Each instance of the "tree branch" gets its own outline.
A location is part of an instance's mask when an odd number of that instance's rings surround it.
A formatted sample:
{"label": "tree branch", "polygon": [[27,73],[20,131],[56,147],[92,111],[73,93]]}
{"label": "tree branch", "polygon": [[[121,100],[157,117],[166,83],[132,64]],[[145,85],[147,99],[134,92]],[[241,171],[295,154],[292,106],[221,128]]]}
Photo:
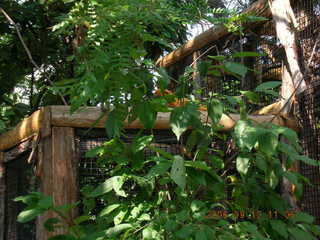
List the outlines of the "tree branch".
{"label": "tree branch", "polygon": [[[21,33],[18,26],[13,20],[5,11],[4,9],[0,7],[0,10],[8,21],[9,21],[9,23],[13,25],[17,33],[19,39],[23,46],[25,51],[26,51],[28,57],[33,66],[39,71],[41,70],[39,66],[34,60],[30,51],[28,47],[24,41],[22,37]],[[68,105],[67,102],[63,96],[59,91],[58,94],[59,95],[61,99],[64,104],[64,105]],[[53,84],[53,83],[50,79],[50,75],[47,79],[52,86]]]}

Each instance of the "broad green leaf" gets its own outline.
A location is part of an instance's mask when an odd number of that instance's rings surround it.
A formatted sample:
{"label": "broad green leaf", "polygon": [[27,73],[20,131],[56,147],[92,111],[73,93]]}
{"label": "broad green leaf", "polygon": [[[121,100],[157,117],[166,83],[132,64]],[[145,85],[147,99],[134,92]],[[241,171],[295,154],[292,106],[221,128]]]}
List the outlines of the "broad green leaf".
{"label": "broad green leaf", "polygon": [[172,165],[170,175],[171,179],[182,189],[184,190],[186,185],[186,174],[185,163],[184,159],[180,156],[176,156],[178,155],[174,156],[173,164]]}
{"label": "broad green leaf", "polygon": [[315,160],[303,155],[298,155],[296,156],[297,160],[299,160],[309,165],[315,166],[319,166],[319,161]]}
{"label": "broad green leaf", "polygon": [[192,120],[199,115],[199,113],[196,107],[190,104],[187,104],[187,105],[180,107],[175,108],[172,112],[170,118],[170,123],[172,130],[175,134],[176,135],[178,140],[179,140],[182,133],[186,131],[188,127],[192,126]]}
{"label": "broad green leaf", "polygon": [[118,115],[117,117],[117,112],[114,110],[109,113],[105,126],[106,130],[109,137],[111,138],[120,136],[120,132],[123,127],[123,121],[119,119]]}
{"label": "broad green leaf", "polygon": [[248,69],[245,65],[235,62],[226,62],[225,65],[226,69],[231,72],[241,76],[242,77],[244,77],[246,74],[248,70]]}
{"label": "broad green leaf", "polygon": [[38,216],[42,214],[45,210],[46,209],[36,208],[32,208],[34,209],[25,210],[21,212],[20,213],[17,218],[17,221],[21,223],[25,223],[30,221],[34,219]]}
{"label": "broad green leaf", "polygon": [[170,77],[165,69],[165,68],[160,67],[159,70],[160,77],[158,79],[158,86],[162,92],[166,90],[168,85],[170,82]]}
{"label": "broad green leaf", "polygon": [[257,127],[253,127],[248,121],[241,120],[236,124],[235,129],[235,135],[238,141],[237,141],[240,148],[247,148],[248,150],[252,150],[256,145],[258,142],[258,138],[260,134],[264,133],[265,132],[261,129]]}
{"label": "broad green leaf", "polygon": [[241,94],[245,96],[253,103],[259,103],[260,99],[259,94],[256,93],[251,91],[240,91]]}
{"label": "broad green leaf", "polygon": [[85,153],[85,157],[88,158],[93,158],[103,154],[104,152],[104,148],[103,146],[99,146],[97,147],[96,147],[92,149]]}
{"label": "broad green leaf", "polygon": [[133,225],[131,224],[123,223],[125,224],[120,224],[110,228],[109,229],[105,231],[105,235],[108,237],[113,237],[119,234],[124,231],[133,227]]}
{"label": "broad green leaf", "polygon": [[43,197],[39,200],[38,205],[40,208],[44,209],[48,209],[52,207],[53,207],[53,198],[50,196],[45,196],[47,197]]}
{"label": "broad green leaf", "polygon": [[153,135],[149,135],[151,136],[143,136],[136,139],[134,141],[132,146],[133,152],[137,152],[142,150],[146,147],[151,143],[153,139]]}
{"label": "broad green leaf", "polygon": [[143,102],[138,105],[137,108],[138,117],[139,119],[146,129],[152,129],[154,125],[155,121],[157,117],[157,114],[152,107],[152,105],[148,102]]}
{"label": "broad green leaf", "polygon": [[276,231],[279,235],[285,239],[289,238],[288,237],[287,225],[282,221],[278,220],[270,220],[271,227],[272,227],[274,231]]}
{"label": "broad green leaf", "polygon": [[258,168],[264,172],[266,172],[268,167],[266,159],[261,156],[258,155],[256,158],[256,164]]}
{"label": "broad green leaf", "polygon": [[82,215],[74,219],[74,223],[76,224],[80,224],[91,220],[93,219],[93,217],[89,215]]}
{"label": "broad green leaf", "polygon": [[191,225],[186,225],[181,228],[181,229],[174,234],[180,239],[190,239],[191,235],[196,231],[196,229],[193,225],[189,224]]}
{"label": "broad green leaf", "polygon": [[54,231],[55,227],[55,225],[61,222],[61,220],[57,218],[50,218],[46,220],[43,225],[47,231],[52,232]]}
{"label": "broad green leaf", "polygon": [[126,195],[122,189],[121,191],[121,188],[125,180],[125,177],[121,176],[115,176],[108,179],[92,191],[88,196],[91,197],[96,197],[107,193],[113,190],[115,191],[117,195],[126,197]]}
{"label": "broad green leaf", "polygon": [[254,90],[261,92],[277,87],[281,85],[281,82],[279,81],[267,81],[269,82],[265,82],[256,87],[256,89]]}
{"label": "broad green leaf", "polygon": [[258,138],[259,145],[259,149],[266,154],[270,156],[277,154],[277,149],[279,140],[278,139],[278,135],[275,134],[271,132],[268,132],[264,134],[260,134]]}
{"label": "broad green leaf", "polygon": [[145,228],[142,232],[142,239],[145,240],[153,240],[157,238],[155,237],[159,234],[158,233],[156,230],[149,226],[150,227]]}
{"label": "broad green leaf", "polygon": [[120,210],[115,216],[113,222],[114,220],[114,225],[116,226],[122,223],[124,220],[128,212],[128,208],[126,207],[122,209],[120,209]]}
{"label": "broad green leaf", "polygon": [[240,156],[237,157],[236,162],[236,167],[239,173],[243,174],[243,175],[247,174],[248,171],[250,166],[250,159],[248,157],[240,155]]}
{"label": "broad green leaf", "polygon": [[213,167],[217,168],[218,169],[223,169],[225,165],[224,164],[224,160],[221,158],[217,156],[213,155],[212,156],[208,156],[212,163]]}
{"label": "broad green leaf", "polygon": [[312,216],[306,213],[302,212],[299,212],[295,213],[293,217],[292,217],[289,219],[295,223],[299,222],[311,224],[313,223],[315,218]]}
{"label": "broad green leaf", "polygon": [[215,124],[219,123],[220,120],[223,112],[223,107],[222,103],[218,100],[214,99],[210,99],[207,105],[207,108],[208,114],[213,123]]}
{"label": "broad green leaf", "polygon": [[164,161],[160,162],[156,165],[151,168],[148,173],[147,178],[150,178],[160,176],[166,173],[171,166],[171,162],[167,161]]}
{"label": "broad green leaf", "polygon": [[289,227],[288,230],[293,238],[296,240],[315,240],[317,239],[310,234],[310,233],[303,230],[297,227]]}
{"label": "broad green leaf", "polygon": [[116,209],[122,205],[119,204],[112,204],[108,206],[102,210],[101,211],[99,215],[100,217],[104,217],[104,216],[108,215]]}
{"label": "broad green leaf", "polygon": [[258,57],[263,55],[257,52],[251,52],[245,51],[243,52],[239,52],[232,54],[232,57],[236,58],[239,57]]}

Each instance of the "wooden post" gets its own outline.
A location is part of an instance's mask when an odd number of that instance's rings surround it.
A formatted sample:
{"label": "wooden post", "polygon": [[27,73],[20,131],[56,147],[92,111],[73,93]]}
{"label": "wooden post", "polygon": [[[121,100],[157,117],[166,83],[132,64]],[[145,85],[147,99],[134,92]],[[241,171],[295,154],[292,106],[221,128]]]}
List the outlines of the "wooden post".
{"label": "wooden post", "polygon": [[2,152],[0,152],[0,240],[4,240],[5,219],[5,174],[4,157],[4,153]]}
{"label": "wooden post", "polygon": [[[297,41],[297,36],[296,32],[297,22],[290,3],[290,0],[270,0],[269,2],[271,11],[276,25],[277,36],[284,47],[286,54],[288,66],[287,70],[290,74],[286,73],[282,76],[285,77],[283,80],[285,82],[284,86],[288,86],[287,82],[289,82],[288,78],[292,77],[291,78],[292,85],[294,86],[296,92],[292,91],[292,88],[289,88],[282,91],[287,91],[286,96],[289,96],[301,93],[302,91],[306,89],[306,84],[305,77],[303,73],[303,62],[301,58],[301,49]],[[292,99],[287,99],[287,101],[292,101]],[[285,110],[289,113],[289,108]]]}
{"label": "wooden post", "polygon": [[[78,200],[77,167],[78,169],[75,151],[75,147],[74,128],[66,127],[52,127],[52,137],[44,139],[41,143],[39,149],[39,161],[41,161],[40,167],[41,185],[41,190],[45,195],[49,195],[53,197],[55,206],[57,206],[74,203]],[[66,228],[60,228],[53,232],[47,232],[42,226],[45,220],[51,217],[57,217],[54,213],[50,212],[39,218],[38,223],[37,240],[47,240],[48,238],[58,234],[66,234]],[[73,209],[67,216],[67,222],[69,223],[77,216],[77,210]]]}

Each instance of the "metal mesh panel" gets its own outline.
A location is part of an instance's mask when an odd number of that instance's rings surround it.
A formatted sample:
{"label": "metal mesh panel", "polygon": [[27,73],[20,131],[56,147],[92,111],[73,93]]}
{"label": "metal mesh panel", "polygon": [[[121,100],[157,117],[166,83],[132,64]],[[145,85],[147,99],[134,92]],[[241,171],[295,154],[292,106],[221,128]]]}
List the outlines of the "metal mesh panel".
{"label": "metal mesh panel", "polygon": [[[99,166],[96,158],[86,158],[85,155],[86,152],[98,146],[101,146],[105,141],[110,140],[106,137],[105,130],[99,129],[94,129],[87,133],[85,129],[77,129],[76,133],[77,137],[76,141],[77,145],[79,161],[79,180],[78,178],[79,185],[79,189],[87,185],[93,185],[95,186],[105,180],[109,175],[109,173],[112,169],[112,165],[108,166],[108,169]],[[180,154],[180,149],[176,138],[171,131],[165,130],[153,130],[152,132],[154,136],[154,144],[159,148],[173,154]],[[137,135],[139,130],[127,130],[125,133],[125,137],[122,137],[122,141],[128,143],[132,142]],[[93,214],[104,206],[103,200],[97,199],[96,205],[96,209],[94,210]],[[144,152],[144,158],[155,155],[155,153],[147,148]],[[152,133],[144,130],[143,134],[148,135]]]}
{"label": "metal mesh panel", "polygon": [[[308,89],[302,93],[298,96],[299,110],[298,116],[301,129],[301,139],[302,145],[304,149],[304,153],[309,156],[309,157],[319,161],[320,159],[319,151],[320,141],[319,128],[318,124],[320,119],[320,82],[316,82]],[[316,217],[316,223],[320,225],[320,174],[319,167],[312,166],[301,163],[300,168],[301,174],[308,178],[312,184],[312,186],[306,184],[303,195],[303,198],[301,202],[303,210],[307,212]]]}
{"label": "metal mesh panel", "polygon": [[17,222],[17,217],[20,211],[26,206],[20,202],[14,202],[13,199],[19,196],[24,195],[32,191],[35,191],[36,184],[35,181],[35,177],[33,176],[31,167],[26,163],[27,155],[23,155],[18,158],[7,163],[5,163],[5,183],[6,187],[5,196],[5,240],[30,240],[35,239],[35,231],[36,231],[34,222],[24,223],[26,224],[21,224]]}
{"label": "metal mesh panel", "polygon": [[[230,74],[225,74],[221,77],[214,76],[210,74],[204,79],[200,79],[198,85],[202,88],[203,92],[202,97],[207,98],[209,92],[215,92],[227,95],[240,95],[240,90],[251,90],[263,82],[270,81],[281,80],[282,69],[282,65],[286,57],[284,49],[280,44],[276,34],[275,25],[272,19],[254,27],[250,23],[251,29],[244,30],[244,36],[241,37],[231,34],[211,44],[211,46],[206,46],[199,50],[200,54],[204,53],[200,60],[211,61],[213,66],[220,64],[219,62],[208,58],[208,56],[223,55],[230,55],[241,50],[258,52],[266,55],[252,58],[244,58],[244,64],[251,69],[256,71],[249,71],[246,77],[242,79],[238,79]],[[320,66],[320,46],[313,47],[319,34],[320,18],[320,0],[305,0],[303,1],[295,1],[293,7],[297,19],[298,25],[299,46],[302,48],[303,56],[305,60],[304,66],[310,61],[310,82],[319,80]],[[182,74],[183,70],[190,62],[191,55],[169,67],[169,74],[173,72]],[[271,103],[275,101],[275,97],[270,97],[261,100],[260,107]],[[177,80],[178,75],[170,75]],[[233,60],[240,62],[240,58]]]}

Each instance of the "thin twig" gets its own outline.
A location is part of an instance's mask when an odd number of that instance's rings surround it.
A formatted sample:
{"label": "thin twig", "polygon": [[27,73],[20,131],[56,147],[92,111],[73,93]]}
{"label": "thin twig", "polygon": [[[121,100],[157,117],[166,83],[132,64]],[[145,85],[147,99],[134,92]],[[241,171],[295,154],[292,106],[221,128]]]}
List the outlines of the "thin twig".
{"label": "thin twig", "polygon": [[[19,39],[23,46],[25,51],[26,51],[28,57],[33,66],[39,71],[41,70],[38,64],[35,62],[29,49],[22,37],[21,33],[18,26],[12,19],[4,10],[4,9],[0,7],[0,10],[8,21],[9,21],[9,23],[13,25],[17,33]],[[62,101],[65,105],[68,105],[67,102],[63,96],[59,91],[58,93]],[[49,76],[47,79],[52,86],[53,84],[54,83],[50,80]]]}

